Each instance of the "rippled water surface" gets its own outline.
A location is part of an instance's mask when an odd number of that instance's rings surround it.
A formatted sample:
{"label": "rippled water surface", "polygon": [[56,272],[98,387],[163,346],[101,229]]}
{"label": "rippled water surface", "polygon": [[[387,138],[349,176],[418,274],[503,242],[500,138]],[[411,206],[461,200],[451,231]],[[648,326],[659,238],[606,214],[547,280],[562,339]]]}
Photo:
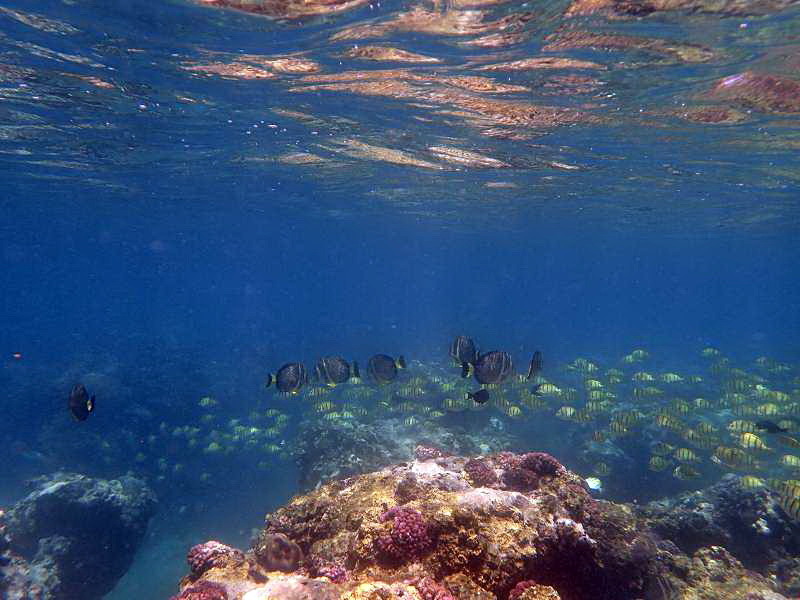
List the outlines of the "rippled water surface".
{"label": "rippled water surface", "polygon": [[[790,1],[670,1],[476,2],[148,2],[117,4],[81,2],[6,3],[1,12],[0,69],[3,118],[2,166],[6,182],[22,193],[46,182],[52,193],[72,189],[77,179],[94,194],[119,198],[166,197],[200,201],[209,186],[285,208],[339,218],[365,211],[409,214],[454,224],[479,221],[505,225],[519,219],[584,215],[621,227],[650,223],[763,230],[796,226],[798,79],[798,9]],[[286,195],[275,187],[288,180],[304,182]]]}

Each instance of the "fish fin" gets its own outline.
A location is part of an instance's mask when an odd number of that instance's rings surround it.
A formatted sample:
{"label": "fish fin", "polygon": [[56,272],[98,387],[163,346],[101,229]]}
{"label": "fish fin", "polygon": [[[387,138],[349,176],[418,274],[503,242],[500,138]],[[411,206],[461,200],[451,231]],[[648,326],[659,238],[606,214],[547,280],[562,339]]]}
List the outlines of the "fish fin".
{"label": "fish fin", "polygon": [[95,403],[95,395],[93,395],[88,399],[87,404],[87,411],[90,413],[94,411]]}
{"label": "fish fin", "polygon": [[407,365],[405,359],[401,354],[396,361],[396,365],[398,368],[405,369]]}
{"label": "fish fin", "polygon": [[470,363],[464,362],[461,366],[462,370],[461,373],[461,377],[463,378],[467,378],[471,376],[473,367]]}

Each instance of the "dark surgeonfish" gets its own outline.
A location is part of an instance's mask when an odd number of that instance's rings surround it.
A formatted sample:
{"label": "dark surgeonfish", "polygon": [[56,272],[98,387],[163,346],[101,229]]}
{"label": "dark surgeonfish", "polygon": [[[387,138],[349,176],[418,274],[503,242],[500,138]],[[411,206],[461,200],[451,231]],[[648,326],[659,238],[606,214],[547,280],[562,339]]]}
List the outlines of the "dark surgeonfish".
{"label": "dark surgeonfish", "polygon": [[534,352],[534,353],[531,359],[526,379],[529,380],[535,377],[542,370],[543,364],[542,353],[538,350]]}
{"label": "dark surgeonfish", "polygon": [[789,429],[780,427],[779,425],[769,420],[760,420],[755,423],[757,429],[761,431],[765,431],[769,433],[785,433]]}
{"label": "dark surgeonfish", "polygon": [[286,393],[297,394],[300,390],[308,381],[308,374],[305,366],[301,363],[286,363],[274,374],[269,374],[266,382],[265,387],[270,387],[273,383],[279,391]]}
{"label": "dark surgeonfish", "polygon": [[452,343],[450,347],[449,353],[457,365],[461,365],[465,363],[473,364],[477,359],[478,355],[477,347],[471,338],[464,336],[457,336]]}
{"label": "dark surgeonfish", "polygon": [[466,392],[467,399],[471,399],[478,404],[482,404],[486,403],[489,399],[489,391],[483,388],[473,393],[471,392]]}
{"label": "dark surgeonfish", "polygon": [[462,363],[462,378],[467,378],[472,374],[480,384],[498,384],[503,382],[513,373],[513,363],[509,354],[501,351],[490,351],[478,357],[474,363]]}
{"label": "dark surgeonfish", "polygon": [[398,369],[402,369],[406,367],[406,363],[403,356],[399,356],[396,360],[389,356],[384,354],[378,354],[370,358],[367,367],[367,371],[372,380],[379,384],[385,384],[394,381],[398,375]]}
{"label": "dark surgeonfish", "polygon": [[73,417],[77,421],[84,421],[88,418],[89,414],[93,412],[95,407],[95,396],[93,395],[90,397],[85,387],[81,384],[76,384],[72,389],[68,401],[68,408]]}
{"label": "dark surgeonfish", "polygon": [[[348,381],[351,376],[351,368],[348,362],[344,358],[338,357],[323,357],[318,360],[315,367],[315,375],[318,381],[332,387]],[[354,370],[357,370],[357,364],[354,362]]]}

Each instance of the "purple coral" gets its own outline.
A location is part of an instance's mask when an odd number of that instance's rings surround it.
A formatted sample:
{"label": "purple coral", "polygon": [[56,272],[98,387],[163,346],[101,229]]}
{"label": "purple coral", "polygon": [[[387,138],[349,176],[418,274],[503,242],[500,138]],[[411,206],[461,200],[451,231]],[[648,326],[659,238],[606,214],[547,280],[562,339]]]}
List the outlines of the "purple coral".
{"label": "purple coral", "polygon": [[423,600],[455,600],[455,598],[447,588],[440,584],[430,577],[423,577],[414,584],[421,596]]}
{"label": "purple coral", "polygon": [[414,451],[415,459],[423,461],[438,458],[442,458],[449,455],[449,454],[438,448],[433,446],[417,445]]}
{"label": "purple coral", "polygon": [[476,487],[488,487],[497,482],[497,476],[494,470],[488,465],[486,461],[477,459],[471,459],[464,465],[464,470],[467,474],[471,483]]}
{"label": "purple coral", "polygon": [[521,492],[528,492],[538,488],[538,477],[533,471],[520,467],[513,467],[503,471],[502,479],[503,483],[510,489]]}
{"label": "purple coral", "polygon": [[204,543],[193,546],[187,554],[187,561],[192,573],[196,576],[200,576],[211,568],[224,566],[232,562],[241,563],[244,559],[243,552],[214,540],[211,540]]}
{"label": "purple coral", "polygon": [[560,462],[548,453],[540,452],[531,452],[523,455],[520,466],[533,472],[539,475],[555,475],[565,470]]}
{"label": "purple coral", "polygon": [[339,562],[333,562],[327,561],[318,556],[313,556],[307,560],[307,568],[311,577],[327,577],[333,583],[339,584],[344,583],[349,579],[348,573],[344,566]]}
{"label": "purple coral", "polygon": [[224,586],[215,582],[202,580],[186,588],[178,595],[171,598],[171,600],[228,600],[228,595]]}
{"label": "purple coral", "polygon": [[346,569],[342,565],[334,564],[325,565],[320,568],[317,576],[326,577],[333,583],[340,584],[346,582],[348,579],[348,574]]}
{"label": "purple coral", "polygon": [[377,549],[383,554],[393,560],[402,561],[413,560],[423,555],[430,550],[433,544],[428,525],[422,514],[415,510],[404,507],[395,507],[382,514],[380,518],[381,522],[393,521],[390,532],[381,536],[376,539]]}
{"label": "purple coral", "polygon": [[529,588],[537,585],[535,581],[531,580],[519,581],[511,591],[508,596],[508,600],[516,600]]}

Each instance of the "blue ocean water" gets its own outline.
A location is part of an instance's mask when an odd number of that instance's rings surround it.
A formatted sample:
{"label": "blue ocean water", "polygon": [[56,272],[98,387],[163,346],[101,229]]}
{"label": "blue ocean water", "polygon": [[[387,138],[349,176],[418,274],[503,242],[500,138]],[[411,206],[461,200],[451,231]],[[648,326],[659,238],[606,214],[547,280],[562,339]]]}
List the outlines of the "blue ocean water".
{"label": "blue ocean water", "polygon": [[[189,1],[105,3],[8,1],[0,9],[0,290],[0,381],[3,411],[0,436],[8,458],[0,475],[0,505],[7,506],[25,494],[24,480],[61,468],[109,478],[133,471],[149,479],[161,498],[161,507],[138,561],[110,598],[169,597],[184,569],[184,550],[195,542],[216,537],[244,547],[265,513],[297,492],[297,470],[289,453],[305,408],[264,391],[264,378],[283,363],[337,354],[362,361],[379,352],[445,365],[449,343],[458,333],[474,336],[485,348],[503,348],[523,366],[537,348],[554,371],[581,356],[611,367],[634,348],[648,349],[654,371],[697,371],[702,347],[713,346],[742,366],[763,355],[798,368],[800,317],[797,97],[791,87],[784,105],[769,104],[775,85],[734,96],[713,95],[721,80],[743,73],[767,73],[791,82],[800,61],[796,6],[765,14],[680,11],[641,17],[563,16],[568,3],[363,3],[345,12],[295,18],[289,4],[267,16]],[[246,447],[224,458],[147,438],[201,420],[205,396],[216,399],[220,424],[273,406],[292,417],[265,469]],[[97,411],[84,423],[72,423],[65,406],[70,387],[81,380],[97,395]],[[481,70],[481,66],[544,56],[593,62],[592,68]],[[353,50],[372,44],[438,58],[437,63],[362,60]],[[628,36],[627,40],[548,46],[565,29]],[[728,112],[724,121],[684,119],[686,111],[711,107]],[[439,16],[385,26],[416,10]],[[554,420],[541,437],[569,426]],[[628,481],[628,497],[638,496],[637,481]],[[353,27],[386,29],[355,34]]]}

